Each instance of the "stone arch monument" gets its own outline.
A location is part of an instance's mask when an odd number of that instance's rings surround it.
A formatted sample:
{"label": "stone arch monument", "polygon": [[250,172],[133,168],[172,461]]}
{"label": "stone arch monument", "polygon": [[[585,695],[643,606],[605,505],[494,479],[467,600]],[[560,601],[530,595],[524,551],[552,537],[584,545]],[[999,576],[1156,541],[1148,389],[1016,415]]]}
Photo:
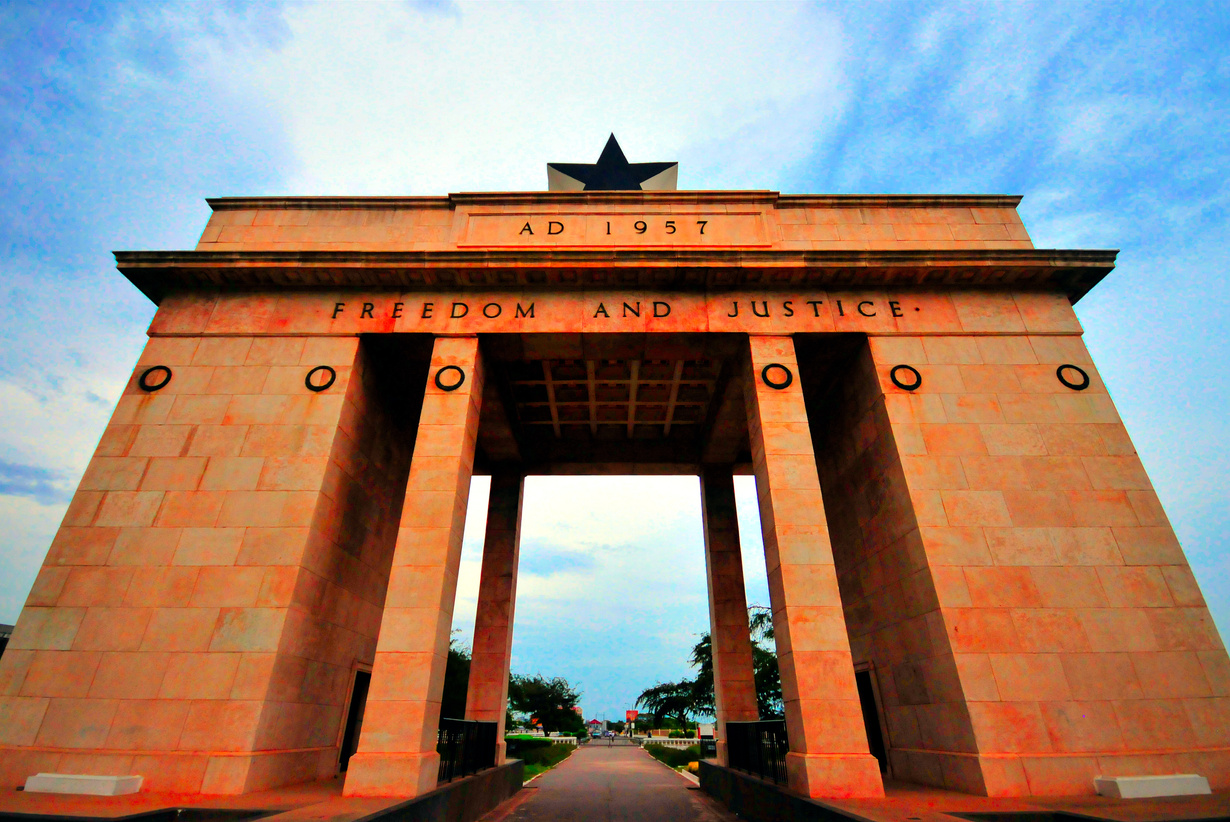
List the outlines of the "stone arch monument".
{"label": "stone arch monument", "polygon": [[336,774],[355,676],[371,674],[363,725],[344,780],[347,795],[417,795],[437,785],[436,730],[470,476],[493,475],[468,706],[472,718],[503,721],[516,586],[520,492],[527,473],[695,473],[701,477],[719,722],[757,719],[731,474],[755,473],[789,733],[789,785],[811,797],[880,795],[882,772],[870,749],[854,672],[868,670],[893,777],[991,796],[1089,792],[1096,774],[1199,772],[1223,788],[1230,780],[1230,662],[1181,549],[1085,346],[1072,305],[1114,268],[1115,252],[1034,249],[1010,196],[787,196],[763,190],[460,194],[447,197],[220,199],[194,251],[117,253],[119,270],[158,306],[146,345],[58,531],[0,664],[0,777],[12,785],[37,772],[144,774],[147,790],[235,794]]}

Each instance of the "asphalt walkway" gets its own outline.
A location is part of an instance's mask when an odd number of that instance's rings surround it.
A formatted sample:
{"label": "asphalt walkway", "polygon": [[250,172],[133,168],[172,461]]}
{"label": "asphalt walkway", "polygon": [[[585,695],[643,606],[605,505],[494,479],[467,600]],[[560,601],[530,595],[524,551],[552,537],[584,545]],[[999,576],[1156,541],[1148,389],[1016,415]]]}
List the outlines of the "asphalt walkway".
{"label": "asphalt walkway", "polygon": [[736,822],[737,818],[684,777],[655,760],[639,748],[595,742],[580,748],[561,764],[528,784],[505,808],[497,809],[483,822],[679,822]]}

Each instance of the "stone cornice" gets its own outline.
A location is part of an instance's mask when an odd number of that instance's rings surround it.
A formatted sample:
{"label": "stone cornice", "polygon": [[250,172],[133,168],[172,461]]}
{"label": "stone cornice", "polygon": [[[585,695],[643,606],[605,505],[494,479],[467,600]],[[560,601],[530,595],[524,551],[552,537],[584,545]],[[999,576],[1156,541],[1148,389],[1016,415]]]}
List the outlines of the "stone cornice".
{"label": "stone cornice", "polygon": [[405,209],[454,208],[459,205],[484,206],[544,204],[554,206],[575,204],[628,203],[700,204],[705,203],[753,203],[772,204],[779,208],[816,207],[840,208],[871,207],[919,208],[925,207],[1014,208],[1022,201],[1019,195],[785,195],[773,191],[756,190],[752,191],[585,192],[476,192],[456,193],[445,196],[367,197],[244,197],[206,198],[213,211],[260,209]]}
{"label": "stone cornice", "polygon": [[452,204],[448,196],[338,197],[286,196],[282,197],[240,197],[206,198],[206,202],[214,212],[233,210],[268,209],[294,209],[317,210],[350,209],[394,209],[451,208]]}
{"label": "stone cornice", "polygon": [[670,290],[714,290],[756,287],[771,289],[810,288],[945,288],[1048,291],[1064,292],[1074,304],[1114,268],[1117,250],[1045,250],[1041,249],[840,251],[752,250],[728,249],[680,250],[650,249],[376,252],[346,251],[272,251],[216,252],[188,251],[115,252],[118,269],[156,304],[172,292],[210,290],[381,288],[407,290],[639,288]]}
{"label": "stone cornice", "polygon": [[1016,208],[1022,200],[1021,195],[896,195],[882,194],[852,195],[778,195],[777,202],[778,208],[795,207],[814,207],[831,208],[854,207],[956,207],[979,208]]}

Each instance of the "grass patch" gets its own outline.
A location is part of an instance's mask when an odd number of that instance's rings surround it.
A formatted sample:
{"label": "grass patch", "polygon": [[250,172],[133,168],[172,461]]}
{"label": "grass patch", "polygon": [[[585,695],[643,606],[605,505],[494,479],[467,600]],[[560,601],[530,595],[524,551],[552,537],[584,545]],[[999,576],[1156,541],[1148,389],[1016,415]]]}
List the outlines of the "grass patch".
{"label": "grass patch", "polygon": [[570,756],[575,749],[575,745],[551,743],[523,747],[514,754],[510,744],[509,755],[522,759],[524,766],[524,777],[525,781],[552,768]]}
{"label": "grass patch", "polygon": [[686,768],[690,762],[696,762],[701,758],[699,745],[693,745],[685,749],[670,748],[659,744],[650,743],[643,746],[645,751],[655,758],[673,768]]}

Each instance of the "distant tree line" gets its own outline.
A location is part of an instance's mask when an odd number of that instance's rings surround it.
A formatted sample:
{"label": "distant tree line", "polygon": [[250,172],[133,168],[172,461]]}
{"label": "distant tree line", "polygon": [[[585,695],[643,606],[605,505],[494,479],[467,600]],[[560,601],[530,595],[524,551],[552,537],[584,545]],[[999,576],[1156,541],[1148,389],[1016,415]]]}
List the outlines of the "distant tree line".
{"label": "distant tree line", "polygon": [[[548,732],[574,732],[584,729],[584,720],[576,709],[582,694],[563,677],[548,678],[540,674],[530,676],[514,674],[510,676],[506,728],[510,729],[521,723],[529,723],[532,717],[540,728]],[[471,651],[453,638],[449,648],[441,706],[441,717],[462,719],[465,715],[468,685],[471,663]]]}
{"label": "distant tree line", "polygon": [[[643,691],[635,703],[650,715],[637,719],[637,728],[662,728],[673,724],[684,730],[692,720],[714,716],[716,712],[711,634],[705,631],[693,647],[687,662],[698,671],[694,678],[657,684]],[[576,732],[584,729],[584,720],[576,709],[582,694],[563,677],[511,674],[509,684],[506,729],[533,721],[546,732]],[[748,608],[754,679],[759,713],[762,719],[783,717],[782,692],[770,609],[762,606]],[[440,716],[464,719],[471,662],[471,651],[455,639],[449,645]],[[624,723],[616,723],[621,730]]]}

